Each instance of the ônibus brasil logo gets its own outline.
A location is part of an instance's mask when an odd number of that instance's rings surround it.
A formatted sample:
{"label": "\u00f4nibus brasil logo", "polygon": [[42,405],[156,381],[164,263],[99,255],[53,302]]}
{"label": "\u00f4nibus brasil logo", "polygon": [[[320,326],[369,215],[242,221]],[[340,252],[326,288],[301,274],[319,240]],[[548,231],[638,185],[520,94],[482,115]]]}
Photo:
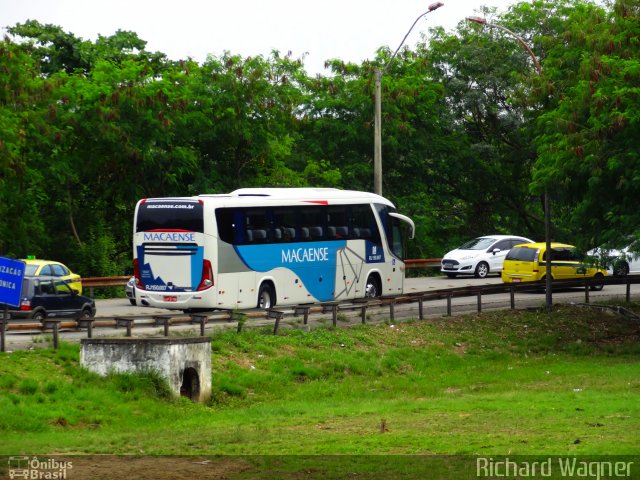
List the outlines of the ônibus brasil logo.
{"label": "\u00f4nibus brasil logo", "polygon": [[41,480],[63,480],[68,479],[68,470],[72,470],[72,462],[53,459],[39,459],[38,457],[18,456],[12,456],[8,458],[9,473],[9,479],[16,479]]}

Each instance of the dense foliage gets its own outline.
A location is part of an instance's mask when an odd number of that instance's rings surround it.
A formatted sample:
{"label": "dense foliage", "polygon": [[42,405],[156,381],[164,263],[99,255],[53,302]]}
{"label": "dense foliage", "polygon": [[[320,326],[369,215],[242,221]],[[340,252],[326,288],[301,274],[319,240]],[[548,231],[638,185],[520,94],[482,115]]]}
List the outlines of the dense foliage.
{"label": "dense foliage", "polygon": [[[131,270],[131,218],[136,201],[142,197],[225,192],[245,186],[320,186],[372,190],[374,69],[386,65],[392,55],[389,47],[378,50],[375,60],[358,65],[329,60],[331,75],[309,77],[302,61],[273,51],[269,57],[211,56],[205,63],[169,60],[163,53],[145,51],[146,42],[132,32],[120,31],[91,43],[57,27],[31,21],[11,27],[0,48],[0,255],[22,257],[29,254],[63,261],[84,276],[121,275]],[[410,257],[437,257],[466,238],[477,234],[512,233],[543,239],[543,190],[551,192],[553,238],[587,247],[606,242],[623,247],[630,235],[640,235],[640,215],[635,194],[640,184],[640,159],[636,143],[640,121],[640,7],[636,0],[620,0],[604,5],[583,0],[517,2],[503,16],[485,10],[488,22],[509,28],[530,45],[541,66],[539,74],[523,46],[502,30],[461,21],[454,33],[432,28],[426,41],[401,51],[382,78],[384,193],[417,222],[418,238],[411,246]]]}

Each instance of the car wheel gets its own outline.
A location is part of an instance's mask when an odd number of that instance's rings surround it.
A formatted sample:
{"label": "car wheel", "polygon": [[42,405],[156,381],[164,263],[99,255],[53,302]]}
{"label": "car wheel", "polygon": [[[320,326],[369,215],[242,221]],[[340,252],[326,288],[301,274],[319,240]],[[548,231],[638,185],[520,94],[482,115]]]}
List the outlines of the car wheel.
{"label": "car wheel", "polygon": [[89,319],[93,317],[92,311],[88,308],[86,308],[82,310],[80,317],[80,319]]}
{"label": "car wheel", "polygon": [[449,278],[456,278],[457,276],[457,274],[455,273],[446,273],[446,276]]}
{"label": "car wheel", "polygon": [[475,270],[475,276],[478,278],[486,278],[489,273],[489,265],[485,262],[480,262],[477,266]]}
{"label": "car wheel", "polygon": [[382,294],[382,290],[379,278],[377,275],[371,274],[367,279],[365,290],[365,298],[374,298],[378,297]]}
{"label": "car wheel", "polygon": [[614,265],[613,270],[613,274],[614,276],[623,277],[629,274],[629,266],[627,262],[625,261],[619,261]]}
{"label": "car wheel", "polygon": [[136,306],[136,300],[134,299],[129,299],[129,301],[132,306]]}
{"label": "car wheel", "polygon": [[40,321],[44,320],[46,317],[46,313],[40,310],[34,313],[32,317],[33,320]]}
{"label": "car wheel", "polygon": [[263,309],[269,309],[275,305],[275,293],[271,285],[267,283],[263,283],[260,288],[258,296],[257,307]]}
{"label": "car wheel", "polygon": [[603,284],[604,277],[601,273],[597,273],[593,278],[593,283],[591,284],[590,289],[594,291],[601,291],[604,287],[604,282]]}

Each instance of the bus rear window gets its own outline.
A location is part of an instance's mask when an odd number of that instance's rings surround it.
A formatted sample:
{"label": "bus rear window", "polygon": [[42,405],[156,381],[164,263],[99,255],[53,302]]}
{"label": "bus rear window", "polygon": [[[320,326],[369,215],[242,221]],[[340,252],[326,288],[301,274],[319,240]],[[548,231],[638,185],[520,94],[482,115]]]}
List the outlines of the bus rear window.
{"label": "bus rear window", "polygon": [[203,205],[199,202],[195,201],[165,201],[151,201],[142,203],[138,208],[136,231],[139,232],[157,230],[180,230],[203,233]]}

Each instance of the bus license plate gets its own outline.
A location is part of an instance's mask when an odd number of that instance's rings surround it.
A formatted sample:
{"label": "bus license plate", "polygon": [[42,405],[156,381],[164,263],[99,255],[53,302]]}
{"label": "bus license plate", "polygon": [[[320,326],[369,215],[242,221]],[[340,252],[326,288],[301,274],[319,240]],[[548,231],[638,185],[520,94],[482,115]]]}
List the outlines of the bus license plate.
{"label": "bus license plate", "polygon": [[177,296],[163,296],[163,301],[168,302],[177,302]]}

